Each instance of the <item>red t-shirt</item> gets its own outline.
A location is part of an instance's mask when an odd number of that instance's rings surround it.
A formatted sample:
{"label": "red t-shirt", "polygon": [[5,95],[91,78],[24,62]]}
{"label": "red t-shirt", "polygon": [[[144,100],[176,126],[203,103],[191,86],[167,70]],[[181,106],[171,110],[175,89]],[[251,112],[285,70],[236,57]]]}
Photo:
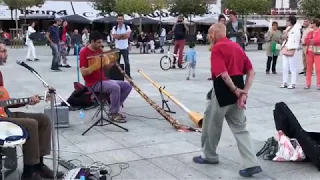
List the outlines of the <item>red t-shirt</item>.
{"label": "red t-shirt", "polygon": [[[99,59],[87,59],[87,57],[96,55],[102,52],[102,50],[93,51],[87,47],[85,47],[81,49],[80,54],[80,68],[84,67],[88,67],[91,63],[92,65],[94,60],[95,61]],[[103,73],[102,78],[102,80],[107,80],[107,78],[105,76],[102,68],[99,69],[86,76],[83,76],[86,86],[91,86],[95,85],[98,81],[99,83],[101,79],[101,73]]]}
{"label": "red t-shirt", "polygon": [[226,38],[223,38],[218,41],[213,47],[211,53],[211,68],[212,78],[218,77],[225,72],[226,72],[231,76],[243,75],[247,73],[248,71],[252,69],[252,65],[249,59],[241,47],[236,43]]}
{"label": "red t-shirt", "polygon": [[63,30],[61,40],[64,42],[68,41],[67,40],[66,33],[67,35],[67,28],[63,28]]}

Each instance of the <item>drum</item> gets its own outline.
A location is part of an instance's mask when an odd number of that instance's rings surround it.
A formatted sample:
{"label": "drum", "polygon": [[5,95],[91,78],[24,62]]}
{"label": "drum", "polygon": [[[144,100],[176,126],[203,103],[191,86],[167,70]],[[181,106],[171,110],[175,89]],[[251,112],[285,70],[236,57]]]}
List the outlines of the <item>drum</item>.
{"label": "drum", "polygon": [[[0,120],[0,160],[1,158],[0,165],[0,169],[3,168],[7,169],[4,174],[5,179],[6,178],[16,170],[18,165],[16,146],[24,144],[28,136],[28,134],[26,130],[22,127],[14,123]],[[1,163],[3,163],[2,159],[5,155],[4,164]],[[0,174],[0,178],[1,180],[3,175],[1,172]]]}
{"label": "drum", "polygon": [[0,121],[0,147],[6,148],[7,147],[15,147],[15,146],[24,144],[28,136],[26,129],[14,123],[7,121]]}

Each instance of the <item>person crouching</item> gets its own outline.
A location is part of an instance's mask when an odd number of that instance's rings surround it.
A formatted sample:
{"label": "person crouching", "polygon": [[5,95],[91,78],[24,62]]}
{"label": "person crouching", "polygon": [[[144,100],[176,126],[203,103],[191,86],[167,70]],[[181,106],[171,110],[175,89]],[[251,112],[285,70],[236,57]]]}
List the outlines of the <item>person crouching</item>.
{"label": "person crouching", "polygon": [[2,64],[6,63],[7,59],[8,56],[7,51],[5,44],[1,43],[0,44],[0,65],[4,65]]}

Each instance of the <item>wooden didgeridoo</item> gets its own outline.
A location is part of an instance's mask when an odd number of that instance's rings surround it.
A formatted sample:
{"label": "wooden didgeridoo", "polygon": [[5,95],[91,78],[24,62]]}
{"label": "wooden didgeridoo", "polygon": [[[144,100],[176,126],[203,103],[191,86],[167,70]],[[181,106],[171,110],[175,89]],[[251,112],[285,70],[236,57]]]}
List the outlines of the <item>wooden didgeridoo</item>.
{"label": "wooden didgeridoo", "polygon": [[191,127],[188,127],[184,125],[181,125],[180,122],[172,117],[159,106],[144,93],[142,91],[132,80],[123,70],[119,65],[118,63],[115,63],[116,66],[119,70],[124,76],[125,78],[133,87],[148,103],[151,106],[162,116],[176,129],[179,130],[184,130],[184,129],[189,131],[202,132],[198,130]]}
{"label": "wooden didgeridoo", "polygon": [[144,73],[140,70],[137,71],[148,80],[157,88],[165,95],[171,100],[178,106],[183,110],[187,112],[189,117],[197,126],[201,128],[202,127],[203,119],[204,116],[201,114],[197,112],[192,111],[184,105],[173,96],[165,90],[159,85],[150,78]]}

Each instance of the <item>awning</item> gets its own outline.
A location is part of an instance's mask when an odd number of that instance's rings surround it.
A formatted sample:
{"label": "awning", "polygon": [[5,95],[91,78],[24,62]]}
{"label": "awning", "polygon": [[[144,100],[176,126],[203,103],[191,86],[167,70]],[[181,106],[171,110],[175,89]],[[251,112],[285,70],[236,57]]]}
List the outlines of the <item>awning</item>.
{"label": "awning", "polygon": [[160,24],[160,21],[145,17],[141,17],[142,18],[140,19],[141,18],[139,17],[135,18],[134,18],[130,20],[129,19],[130,24],[136,25],[140,25],[140,21],[141,20],[141,24],[150,24],[148,25],[153,24]]}
{"label": "awning", "polygon": [[108,23],[113,24],[117,23],[117,17],[115,16],[109,16],[101,18],[100,18],[93,21],[93,22],[100,23]]}
{"label": "awning", "polygon": [[197,24],[207,25],[211,25],[218,22],[218,19],[217,19],[213,17],[209,17],[205,18],[199,19],[192,21]]}
{"label": "awning", "polygon": [[53,20],[57,17],[53,15],[49,15],[35,14],[29,14],[31,15],[19,16],[20,21],[21,20],[25,19],[28,20]]}
{"label": "awning", "polygon": [[[26,12],[23,10],[19,10],[17,11],[18,13],[17,17],[19,17],[23,18],[25,14],[28,16],[35,18],[38,16],[40,18],[53,16],[58,17],[74,14],[72,8],[71,4],[70,2],[58,1],[45,1],[45,3],[41,6],[35,6],[27,9]],[[15,11],[13,11],[12,16],[13,14],[13,19],[11,16],[11,11],[8,7],[4,5],[0,5],[0,20],[9,20],[14,19],[15,15]]]}
{"label": "awning", "polygon": [[247,21],[251,22],[255,24],[247,24],[247,27],[269,27],[269,24],[270,22],[266,20],[262,19],[258,20],[249,20]]}
{"label": "awning", "polygon": [[[167,24],[172,25],[176,23],[178,18],[176,17],[172,17],[174,18],[167,19],[162,21],[163,24]],[[185,19],[184,22],[189,25],[190,24],[190,21],[189,21]],[[195,24],[193,23],[191,23],[191,24]]]}
{"label": "awning", "polygon": [[92,21],[84,17],[77,14],[73,15],[70,15],[61,17],[61,19],[65,20],[72,23],[88,24],[91,24],[92,22]]}

